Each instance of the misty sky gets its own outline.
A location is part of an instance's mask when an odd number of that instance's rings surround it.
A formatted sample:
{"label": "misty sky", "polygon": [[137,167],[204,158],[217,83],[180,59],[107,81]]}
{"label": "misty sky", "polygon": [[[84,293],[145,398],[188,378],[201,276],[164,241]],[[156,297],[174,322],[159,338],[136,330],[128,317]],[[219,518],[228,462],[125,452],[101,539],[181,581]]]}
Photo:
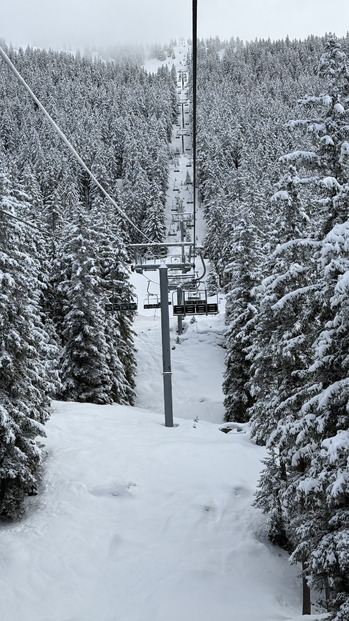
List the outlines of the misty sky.
{"label": "misty sky", "polygon": [[[0,36],[7,43],[48,47],[109,45],[123,43],[168,42],[171,38],[190,37],[192,0],[0,0],[1,13]],[[310,34],[323,35],[327,32],[334,32],[339,36],[344,36],[349,29],[349,0],[198,0],[198,37],[205,38],[218,35],[222,39],[228,39],[233,36],[245,40],[264,38],[303,38]]]}

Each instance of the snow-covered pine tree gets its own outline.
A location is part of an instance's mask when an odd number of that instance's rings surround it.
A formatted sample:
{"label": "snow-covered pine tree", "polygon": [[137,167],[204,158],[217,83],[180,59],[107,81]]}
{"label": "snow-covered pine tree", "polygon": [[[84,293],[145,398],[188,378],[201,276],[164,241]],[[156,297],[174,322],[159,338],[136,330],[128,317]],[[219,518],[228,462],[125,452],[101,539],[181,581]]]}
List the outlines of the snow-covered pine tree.
{"label": "snow-covered pine tree", "polygon": [[[204,240],[205,255],[209,257],[212,267],[217,275],[220,287],[224,282],[224,267],[229,260],[229,256],[223,255],[222,248],[222,232],[230,229],[229,225],[232,221],[232,217],[228,218],[231,212],[228,201],[222,191],[218,191],[217,196],[211,198],[206,205],[206,234]],[[229,238],[224,241],[229,244]]]}
{"label": "snow-covered pine tree", "polygon": [[[155,181],[150,183],[149,194],[149,205],[145,214],[142,230],[147,237],[155,243],[159,243],[160,244],[164,242],[166,234],[166,222],[164,206],[163,195],[161,190]],[[154,250],[155,256],[160,256],[160,246]]]}
{"label": "snow-covered pine tree", "polygon": [[349,134],[348,130],[349,110],[349,75],[347,67],[347,57],[335,35],[329,35],[326,42],[325,51],[320,60],[319,67],[319,74],[325,84],[325,91],[318,95],[308,95],[302,98],[300,102],[309,115],[307,119],[293,120],[288,123],[291,130],[302,129],[311,137],[314,145],[313,150],[298,150],[283,156],[281,159],[284,163],[295,164],[304,171],[311,169],[312,174],[304,175],[302,181],[303,185],[317,186],[313,200],[313,216],[317,225],[317,233],[320,238],[327,234],[337,221],[342,222],[347,218],[346,206],[335,196],[339,195],[342,184],[347,182],[349,167]]}
{"label": "snow-covered pine tree", "polygon": [[62,340],[62,350],[60,360],[60,371],[62,383],[61,399],[99,403],[112,403],[113,376],[107,362],[108,346],[104,332],[105,322],[104,300],[99,261],[99,239],[91,220],[90,213],[84,212],[81,208],[77,208],[73,221],[66,228],[64,239],[59,251],[55,269],[58,274],[57,280],[59,281],[57,294],[61,299],[62,316],[59,320],[58,331]]}
{"label": "snow-covered pine tree", "polygon": [[306,368],[309,340],[306,336],[309,317],[309,308],[302,309],[302,300],[311,290],[311,278],[314,268],[312,258],[313,240],[306,238],[308,222],[299,193],[299,177],[295,167],[291,166],[276,186],[277,192],[271,197],[271,204],[274,220],[274,229],[270,241],[271,250],[262,269],[265,276],[255,293],[258,300],[258,311],[254,320],[254,339],[249,354],[251,362],[251,373],[250,388],[255,399],[251,414],[252,431],[257,443],[266,443],[282,415],[280,405],[292,395],[292,391],[299,383],[299,374]]}
{"label": "snow-covered pine tree", "polygon": [[302,390],[303,403],[298,417],[287,416],[275,435],[280,454],[287,464],[288,482],[283,497],[283,505],[288,511],[289,529],[293,534],[294,545],[293,559],[301,560],[305,555],[312,584],[319,589],[326,588],[327,607],[339,613],[332,616],[337,619],[344,619],[349,604],[349,585],[348,581],[349,559],[349,479],[348,475],[349,443],[349,422],[348,418],[349,388],[348,342],[349,327],[348,298],[349,290],[348,278],[349,268],[349,221],[342,224],[336,224],[324,240],[321,258],[323,277],[320,297],[332,311],[332,319],[327,318],[314,344],[315,357],[308,373],[308,383]]}
{"label": "snow-covered pine tree", "polygon": [[299,151],[284,157],[285,161],[307,160],[314,165],[319,187],[327,192],[318,202],[322,211],[316,225],[316,236],[327,233],[321,244],[317,270],[313,273],[312,284],[315,295],[302,300],[301,314],[308,305],[312,327],[312,348],[307,348],[312,354],[290,396],[279,403],[281,415],[269,442],[282,470],[277,476],[276,494],[271,494],[268,500],[268,477],[276,470],[272,454],[262,476],[257,503],[271,512],[274,529],[280,521],[287,540],[293,550],[292,559],[303,563],[304,574],[315,587],[324,589],[328,608],[332,612],[331,619],[345,620],[349,607],[348,561],[349,539],[348,486],[347,467],[349,455],[348,432],[348,358],[347,354],[348,314],[348,251],[349,227],[347,219],[348,191],[347,145],[348,135],[348,80],[345,57],[335,37],[329,37],[326,51],[321,60],[321,71],[328,77],[329,91],[321,96],[304,98],[305,104],[325,106],[325,115],[298,123],[312,130],[316,141],[316,149],[312,152]]}
{"label": "snow-covered pine tree", "polygon": [[1,209],[16,216],[21,209],[21,204],[16,198],[11,182],[6,173],[2,172],[0,178],[0,374],[0,519],[17,519],[23,515],[25,494],[33,493],[37,486],[39,467],[42,460],[42,450],[36,438],[44,436],[44,424],[49,416],[49,394],[51,387],[45,367],[45,357],[49,349],[47,335],[41,322],[40,301],[41,285],[39,279],[40,264],[32,252],[34,231],[19,221],[4,214]]}
{"label": "snow-covered pine tree", "polygon": [[251,329],[252,320],[256,312],[253,295],[253,290],[259,279],[259,271],[261,259],[260,239],[260,233],[251,222],[251,214],[246,206],[239,218],[235,218],[235,226],[230,239],[231,247],[231,259],[226,268],[225,278],[230,283],[227,298],[226,319],[229,326],[226,333],[226,367],[223,385],[225,413],[225,421],[231,421],[246,422],[249,418],[249,410],[253,404],[253,400],[249,387],[251,364],[248,355],[252,342],[253,336]]}
{"label": "snow-covered pine tree", "polygon": [[[123,239],[125,225],[118,214],[113,213],[113,208],[104,201],[94,206],[94,214],[95,228],[99,235],[99,259],[102,294],[104,302],[133,302],[134,294],[130,281],[129,260]],[[135,380],[136,366],[133,325],[134,313],[106,313],[104,330],[107,346],[106,361],[112,375],[111,397],[114,402],[133,405],[135,394]]]}
{"label": "snow-covered pine tree", "polygon": [[[126,212],[136,226],[142,230],[145,217],[151,205],[150,200],[150,183],[140,161],[136,159],[125,168],[122,190],[122,202]],[[135,243],[140,243],[144,240],[140,234],[131,227],[129,233],[130,239]]]}
{"label": "snow-covered pine tree", "polygon": [[95,198],[93,209],[87,213],[78,207],[72,223],[68,226],[55,263],[54,280],[57,284],[58,303],[56,316],[58,333],[62,341],[61,366],[62,391],[60,398],[99,403],[116,403],[132,404],[134,400],[135,374],[136,366],[132,327],[133,315],[111,314],[105,311],[105,304],[110,301],[129,302],[133,300],[133,293],[129,280],[128,259],[122,236],[123,227],[111,208],[101,199]]}

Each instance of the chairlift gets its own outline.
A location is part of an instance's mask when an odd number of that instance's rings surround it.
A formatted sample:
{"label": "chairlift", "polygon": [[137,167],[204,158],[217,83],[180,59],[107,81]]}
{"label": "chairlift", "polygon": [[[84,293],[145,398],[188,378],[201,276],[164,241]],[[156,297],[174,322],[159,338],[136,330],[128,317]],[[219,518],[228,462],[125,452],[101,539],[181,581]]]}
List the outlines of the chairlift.
{"label": "chairlift", "polygon": [[177,255],[171,255],[170,260],[170,262],[171,266],[177,263],[179,263],[181,262],[181,258],[180,255],[176,254]]}
{"label": "chairlift", "polygon": [[[159,297],[157,294],[153,294],[149,292],[148,291],[147,297],[143,302],[143,308],[146,310],[157,309],[161,307],[161,305]],[[149,282],[148,284],[148,289],[149,287]]]}
{"label": "chairlift", "polygon": [[201,289],[198,287],[195,289],[191,288],[187,290],[183,289],[184,299],[182,305],[173,305],[173,315],[211,315],[219,313],[218,298],[218,294],[215,302],[213,302],[208,300],[214,296],[208,296],[206,289]]}
{"label": "chairlift", "polygon": [[137,311],[138,307],[138,297],[135,293],[135,298],[132,300],[116,299],[120,297],[113,294],[111,298],[105,305],[104,308],[107,313],[112,312],[124,313]]}

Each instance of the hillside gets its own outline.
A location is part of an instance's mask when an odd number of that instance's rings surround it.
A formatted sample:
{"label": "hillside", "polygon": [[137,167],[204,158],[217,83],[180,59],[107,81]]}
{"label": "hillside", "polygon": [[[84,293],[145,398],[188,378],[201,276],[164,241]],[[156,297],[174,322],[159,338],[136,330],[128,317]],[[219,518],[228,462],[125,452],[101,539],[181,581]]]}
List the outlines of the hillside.
{"label": "hillside", "polygon": [[[183,40],[156,49],[157,60],[122,51],[114,58],[31,49],[1,51],[0,96],[0,519],[1,525],[0,612],[7,621],[121,621],[172,618],[269,621],[297,620],[301,609],[301,592],[320,595],[332,621],[347,621],[349,610],[349,489],[348,466],[349,445],[348,312],[349,280],[349,113],[348,62],[349,38],[330,36],[297,41],[220,42],[218,38],[198,42],[196,165],[193,170],[193,85],[190,49]],[[175,428],[164,428],[158,269],[164,260],[168,265]],[[177,335],[173,304],[186,315],[183,334]],[[206,302],[214,303],[213,314],[201,317]],[[55,121],[70,140],[63,147]],[[230,434],[221,433],[221,426],[231,425]]]}

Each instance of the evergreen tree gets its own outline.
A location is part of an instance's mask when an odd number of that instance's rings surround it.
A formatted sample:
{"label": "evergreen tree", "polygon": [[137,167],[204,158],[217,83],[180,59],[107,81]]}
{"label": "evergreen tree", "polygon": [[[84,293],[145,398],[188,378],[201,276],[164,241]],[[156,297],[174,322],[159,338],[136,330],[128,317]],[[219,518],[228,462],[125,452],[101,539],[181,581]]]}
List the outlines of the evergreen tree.
{"label": "evergreen tree", "polygon": [[[164,205],[161,199],[161,192],[156,183],[152,182],[150,189],[150,204],[146,212],[142,229],[145,235],[154,242],[164,242],[166,233],[166,225]],[[155,250],[155,254],[159,254],[159,249]]]}
{"label": "evergreen tree", "polygon": [[[319,196],[318,203],[323,208],[315,225],[314,237],[327,233],[321,243],[313,239],[314,247],[322,250],[313,253],[313,271],[307,287],[295,288],[273,307],[287,306],[287,321],[290,317],[296,301],[300,301],[297,318],[301,317],[302,328],[294,352],[301,363],[289,375],[295,379],[286,391],[281,383],[274,407],[279,416],[270,416],[266,435],[271,452],[260,482],[257,503],[272,516],[271,531],[291,548],[293,560],[303,562],[303,574],[316,588],[325,588],[327,606],[336,620],[345,618],[349,602],[348,573],[348,484],[346,468],[349,453],[348,436],[347,302],[348,244],[347,199],[348,195],[346,153],[347,126],[346,115],[348,78],[345,67],[345,59],[335,38],[329,37],[326,51],[321,60],[321,70],[328,78],[328,94],[305,98],[305,104],[325,105],[325,117],[302,121],[300,125],[310,128],[314,136],[316,147],[314,151],[298,151],[282,159],[288,162],[293,161],[310,162],[316,173],[303,181],[318,182],[320,192],[325,189],[324,197]],[[306,329],[305,319],[312,328]],[[272,491],[270,487],[270,476],[273,481]],[[285,370],[281,376],[285,383]]]}
{"label": "evergreen tree", "polygon": [[[122,238],[122,224],[119,218],[113,218],[112,210],[108,205],[104,204],[96,208],[95,215],[95,222],[99,235],[99,260],[101,272],[101,284],[104,300],[110,302],[132,302],[134,298],[133,289],[130,283],[130,274],[128,266],[129,260]],[[134,334],[132,325],[134,317],[134,313],[107,313],[105,319],[105,335],[107,346],[107,354],[106,361],[112,375],[112,382],[111,395],[113,402],[133,405],[135,394],[135,383],[136,365],[134,341]],[[109,224],[114,221],[113,226]]]}
{"label": "evergreen tree", "polygon": [[230,289],[227,295],[227,301],[226,316],[229,327],[226,334],[226,369],[223,383],[225,414],[225,421],[231,421],[246,422],[249,418],[249,410],[254,402],[249,388],[250,372],[250,362],[248,355],[253,337],[251,329],[252,320],[256,312],[253,289],[259,278],[258,271],[261,251],[258,247],[258,233],[252,224],[250,214],[246,213],[241,215],[232,237],[231,260],[226,269],[226,275],[229,275]]}
{"label": "evergreen tree", "polygon": [[49,351],[48,338],[41,321],[40,302],[39,262],[31,252],[33,231],[17,220],[3,214],[1,210],[9,211],[15,218],[21,206],[16,198],[10,181],[5,173],[1,173],[0,182],[0,372],[0,519],[17,519],[24,514],[24,499],[26,494],[33,493],[37,486],[39,469],[42,459],[42,450],[36,439],[45,435],[43,427],[49,415],[49,401],[48,397],[51,387],[45,366],[45,357]]}
{"label": "evergreen tree", "polygon": [[303,208],[299,193],[299,177],[296,169],[292,165],[277,185],[277,192],[272,196],[271,205],[273,211],[275,226],[270,243],[272,251],[268,256],[262,269],[266,275],[256,292],[258,300],[258,312],[255,318],[254,339],[249,355],[252,364],[250,385],[255,401],[252,411],[252,430],[258,444],[267,442],[281,415],[280,405],[288,399],[299,382],[301,372],[306,368],[309,361],[309,352],[307,358],[307,347],[310,338],[305,336],[310,315],[308,307],[302,309],[301,304],[305,295],[311,291],[311,279],[313,272],[312,251],[314,242],[306,237],[308,220]]}
{"label": "evergreen tree", "polygon": [[65,236],[65,240],[59,252],[59,263],[60,279],[58,290],[61,300],[63,314],[59,328],[62,340],[61,369],[62,390],[61,397],[65,400],[100,403],[112,403],[111,393],[113,382],[112,374],[106,360],[108,348],[104,331],[104,313],[98,251],[98,240],[88,215],[80,209],[76,213],[74,225],[68,225]]}

